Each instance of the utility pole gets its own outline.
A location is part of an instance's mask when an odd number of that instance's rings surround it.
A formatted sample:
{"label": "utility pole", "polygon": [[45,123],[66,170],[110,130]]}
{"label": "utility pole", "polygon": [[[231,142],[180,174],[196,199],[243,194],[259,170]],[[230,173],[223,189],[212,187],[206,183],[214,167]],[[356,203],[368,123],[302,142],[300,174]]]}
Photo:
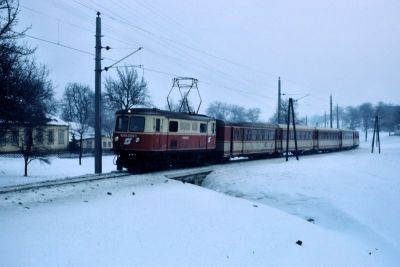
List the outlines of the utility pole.
{"label": "utility pole", "polygon": [[374,153],[375,137],[376,134],[376,146],[379,147],[379,154],[381,153],[380,140],[379,131],[380,133],[379,124],[379,119],[378,115],[375,116],[374,129],[372,141],[372,145],[371,153]]}
{"label": "utility pole", "polygon": [[278,105],[277,116],[277,120],[278,124],[282,121],[280,120],[281,112],[281,81],[279,76],[278,81]]}
{"label": "utility pole", "polygon": [[325,128],[327,128],[327,115],[325,111]]}
{"label": "utility pole", "polygon": [[102,173],[102,158],[101,135],[101,47],[101,23],[100,12],[97,12],[96,23],[96,33],[95,38],[96,36],[95,59],[95,173]]}
{"label": "utility pole", "polygon": [[330,128],[333,128],[333,120],[332,122],[333,118],[332,115],[333,117],[332,110],[332,95],[330,95]]}
{"label": "utility pole", "polygon": [[337,103],[336,111],[336,115],[337,125],[338,130],[339,128],[339,114],[338,105]]}
{"label": "utility pole", "polygon": [[299,160],[298,154],[297,135],[295,123],[294,109],[293,106],[293,99],[291,98],[289,98],[288,112],[287,121],[286,141],[286,161],[288,161],[289,145],[290,134],[289,133],[290,119],[292,118],[293,135],[295,144],[295,151],[296,159]]}

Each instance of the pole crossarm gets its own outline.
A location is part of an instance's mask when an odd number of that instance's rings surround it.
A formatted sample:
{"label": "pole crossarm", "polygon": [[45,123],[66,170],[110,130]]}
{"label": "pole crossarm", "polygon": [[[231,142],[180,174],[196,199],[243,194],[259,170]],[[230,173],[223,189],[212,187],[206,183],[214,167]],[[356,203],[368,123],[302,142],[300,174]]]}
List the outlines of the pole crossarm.
{"label": "pole crossarm", "polygon": [[111,65],[109,66],[104,68],[105,71],[108,71],[108,69],[112,68],[117,64],[129,57],[141,50],[143,49],[143,47],[139,47],[139,48],[129,54],[121,59],[115,62]]}

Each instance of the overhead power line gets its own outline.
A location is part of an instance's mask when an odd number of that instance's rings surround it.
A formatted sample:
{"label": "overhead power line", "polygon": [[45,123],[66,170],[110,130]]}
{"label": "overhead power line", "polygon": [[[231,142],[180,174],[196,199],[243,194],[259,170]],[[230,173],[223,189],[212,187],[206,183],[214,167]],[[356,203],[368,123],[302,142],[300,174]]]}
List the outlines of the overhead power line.
{"label": "overhead power line", "polygon": [[15,32],[16,33],[17,33],[30,38],[33,39],[48,43],[55,45],[72,50],[85,54],[89,55],[94,56],[94,53],[89,52],[81,49],[69,46],[61,43],[48,40],[42,38],[29,35],[25,33]]}

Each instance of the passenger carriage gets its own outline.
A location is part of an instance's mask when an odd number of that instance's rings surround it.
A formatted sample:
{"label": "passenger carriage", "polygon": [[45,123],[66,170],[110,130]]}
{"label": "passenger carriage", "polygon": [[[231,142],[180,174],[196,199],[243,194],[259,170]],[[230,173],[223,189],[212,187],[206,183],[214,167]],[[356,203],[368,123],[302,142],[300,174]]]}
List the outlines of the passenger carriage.
{"label": "passenger carriage", "polygon": [[[315,141],[316,129],[311,127],[301,126],[296,126],[297,148],[300,153],[310,152],[317,149],[317,145]],[[281,124],[279,126],[278,135],[277,150],[280,154],[286,152],[287,142],[287,125]],[[291,152],[295,151],[295,144],[294,131],[292,125],[289,128],[289,151]]]}
{"label": "passenger carriage", "polygon": [[217,146],[216,151],[219,156],[226,159],[232,157],[246,156],[250,158],[274,154],[276,151],[276,132],[277,126],[272,124],[256,123],[239,123],[225,122],[221,120],[217,120]]}
{"label": "passenger carriage", "polygon": [[346,149],[351,148],[355,146],[354,141],[355,131],[351,130],[341,130],[341,148]]}
{"label": "passenger carriage", "polygon": [[317,134],[317,140],[318,150],[323,151],[328,151],[341,149],[342,145],[341,130],[339,129],[327,128],[325,129],[318,129]]}
{"label": "passenger carriage", "polygon": [[137,109],[121,110],[116,113],[116,125],[113,137],[113,146],[114,152],[118,155],[117,164],[117,169],[124,167],[130,169],[150,167],[145,165],[150,163],[164,166],[175,162],[196,161],[203,160],[210,155],[210,151],[215,151],[216,141],[216,123],[215,119],[203,115],[180,113],[160,110],[158,109],[145,109]]}

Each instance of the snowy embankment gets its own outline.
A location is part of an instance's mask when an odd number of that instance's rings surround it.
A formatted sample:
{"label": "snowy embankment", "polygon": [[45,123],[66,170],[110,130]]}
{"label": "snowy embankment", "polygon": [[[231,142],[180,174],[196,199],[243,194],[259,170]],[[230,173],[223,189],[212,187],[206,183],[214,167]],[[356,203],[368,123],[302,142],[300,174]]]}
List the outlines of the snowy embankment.
{"label": "snowy embankment", "polygon": [[[293,158],[287,163],[282,159],[264,160],[216,166],[214,172],[205,181],[205,186],[227,194],[222,194],[196,186],[166,179],[161,173],[148,174],[37,190],[20,193],[0,195],[0,242],[1,266],[221,266],[397,266],[400,261],[400,231],[397,227],[400,215],[400,181],[396,174],[400,157],[400,137],[383,137],[383,153],[370,155],[367,146],[351,151],[303,157],[297,162]],[[301,246],[295,243],[302,240]]]}

